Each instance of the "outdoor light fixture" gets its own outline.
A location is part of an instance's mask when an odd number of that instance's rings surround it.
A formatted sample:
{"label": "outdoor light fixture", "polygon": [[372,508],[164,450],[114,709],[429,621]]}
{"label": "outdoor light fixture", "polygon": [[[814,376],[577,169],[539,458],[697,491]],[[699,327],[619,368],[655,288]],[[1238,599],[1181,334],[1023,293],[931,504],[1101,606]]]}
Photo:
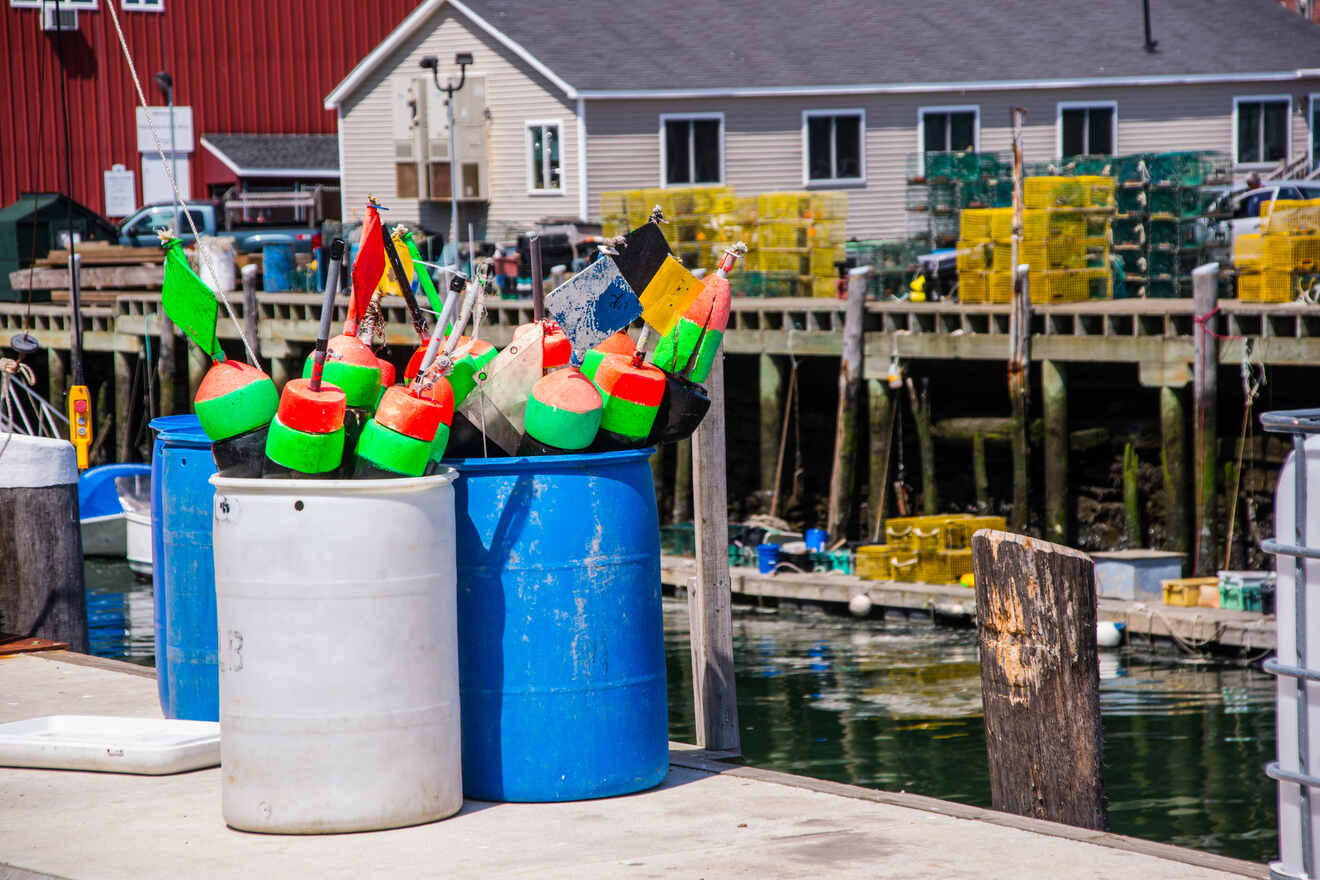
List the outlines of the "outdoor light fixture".
{"label": "outdoor light fixture", "polygon": [[454,263],[458,263],[458,253],[457,244],[459,240],[458,209],[458,166],[456,154],[454,123],[454,94],[463,88],[466,77],[466,67],[474,62],[473,54],[469,52],[458,52],[455,57],[455,64],[460,67],[460,78],[457,84],[449,84],[441,85],[438,73],[439,64],[437,56],[429,55],[420,59],[419,64],[422,68],[431,71],[435,87],[446,94],[447,100],[451,194],[451,217],[450,240],[454,245]]}

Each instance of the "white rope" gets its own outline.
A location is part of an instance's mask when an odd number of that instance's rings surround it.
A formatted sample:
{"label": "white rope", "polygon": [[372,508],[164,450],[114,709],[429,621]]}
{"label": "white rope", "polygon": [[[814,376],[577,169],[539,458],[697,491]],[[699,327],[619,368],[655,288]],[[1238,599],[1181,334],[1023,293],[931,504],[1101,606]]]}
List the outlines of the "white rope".
{"label": "white rope", "polygon": [[[122,51],[131,73],[132,81],[139,99],[139,105],[144,109],[148,126],[162,163],[162,167],[175,197],[192,232],[200,260],[204,260],[213,279],[220,277],[206,248],[201,247],[201,236],[182,196],[165,155],[159,136],[153,123],[134,62],[126,42],[113,0],[104,5],[110,11]],[[223,291],[215,291],[216,295],[223,304],[247,355],[250,364],[257,365],[258,361],[227,297]]]}

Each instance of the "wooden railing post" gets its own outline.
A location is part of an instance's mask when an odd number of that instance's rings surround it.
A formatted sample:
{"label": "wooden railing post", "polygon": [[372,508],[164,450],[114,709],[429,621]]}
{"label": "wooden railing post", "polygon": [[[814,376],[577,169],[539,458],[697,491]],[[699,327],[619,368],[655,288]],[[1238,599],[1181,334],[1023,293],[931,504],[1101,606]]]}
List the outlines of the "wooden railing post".
{"label": "wooden railing post", "polygon": [[1217,423],[1217,374],[1219,354],[1219,340],[1213,329],[1218,324],[1214,316],[1218,306],[1218,263],[1211,263],[1196,268],[1192,273],[1195,316],[1193,381],[1194,389],[1194,429],[1195,493],[1194,576],[1213,574],[1217,568]]}
{"label": "wooden railing post", "polygon": [[831,474],[827,527],[830,541],[835,542],[846,537],[851,523],[856,494],[855,488],[856,464],[862,397],[864,305],[870,267],[851,269],[848,280],[848,295],[844,326],[842,355],[840,365],[834,453]]}

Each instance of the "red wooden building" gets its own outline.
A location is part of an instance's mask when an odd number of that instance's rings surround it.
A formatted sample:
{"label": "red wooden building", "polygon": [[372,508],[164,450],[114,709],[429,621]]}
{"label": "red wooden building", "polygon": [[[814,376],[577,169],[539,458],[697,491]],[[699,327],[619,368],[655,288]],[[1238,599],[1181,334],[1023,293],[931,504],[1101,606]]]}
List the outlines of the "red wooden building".
{"label": "red wooden building", "polygon": [[[187,178],[190,197],[204,197],[246,178],[258,188],[313,182],[337,184],[338,169],[333,148],[336,115],[323,109],[324,96],[417,5],[417,0],[378,0],[370,5],[285,0],[60,0],[61,22],[51,0],[0,0],[0,181],[0,205],[10,204],[23,192],[63,192],[100,213],[121,217],[128,189],[126,175],[112,176],[118,187],[107,205],[107,173],[119,165],[132,174],[133,205],[161,200],[168,191],[157,154],[138,133],[137,97],[108,6],[114,4],[149,104],[164,107],[165,95],[152,80],[158,71],[172,76],[176,109],[176,157],[180,178]],[[66,92],[73,161],[71,189],[65,185],[64,116]],[[327,139],[234,138],[241,135],[324,135]],[[170,131],[163,112],[153,113],[168,152]],[[191,111],[191,133],[183,127],[188,115]]]}

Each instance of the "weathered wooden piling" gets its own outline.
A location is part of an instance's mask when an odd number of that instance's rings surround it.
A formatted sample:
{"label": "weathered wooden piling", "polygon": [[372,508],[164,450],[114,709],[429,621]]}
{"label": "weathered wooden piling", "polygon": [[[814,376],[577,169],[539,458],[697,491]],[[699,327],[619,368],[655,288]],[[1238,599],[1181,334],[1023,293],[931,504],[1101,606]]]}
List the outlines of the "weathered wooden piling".
{"label": "weathered wooden piling", "polygon": [[760,443],[759,451],[760,467],[760,489],[765,492],[774,491],[781,420],[784,416],[781,399],[782,381],[778,363],[772,355],[762,353],[758,356]]}
{"label": "weathered wooden piling", "polygon": [[972,546],[982,687],[992,802],[995,809],[1088,828],[1104,829],[1106,822],[1102,773],[1102,747],[1096,624],[1097,601],[1093,561],[1086,555],[1070,548],[1007,532],[982,530],[973,537]]}
{"label": "weathered wooden piling", "polygon": [[839,371],[834,450],[832,462],[827,527],[831,540],[843,538],[850,530],[856,491],[856,463],[862,399],[864,306],[869,269],[863,268],[851,270],[848,280],[848,296],[845,317],[842,354]]}
{"label": "weathered wooden piling", "polygon": [[919,395],[910,376],[905,381],[913,414],[913,421],[918,440],[922,484],[921,507],[923,515],[934,515],[939,513],[939,502],[931,421],[929,394],[928,388],[924,388]]}
{"label": "weathered wooden piling", "polygon": [[1144,546],[1140,512],[1138,484],[1138,460],[1132,443],[1125,444],[1122,468],[1122,480],[1127,542],[1128,548],[1139,548]]}
{"label": "weathered wooden piling", "polygon": [[0,446],[8,440],[0,473],[0,588],[0,633],[68,643],[72,651],[88,652],[86,604],[78,498],[78,474],[73,446],[64,441],[21,435],[0,435]]}
{"label": "weathered wooden piling", "polygon": [[1217,488],[1219,472],[1217,461],[1217,376],[1219,345],[1216,333],[1218,301],[1218,263],[1211,263],[1196,268],[1192,273],[1195,315],[1193,384],[1194,390],[1194,419],[1193,423],[1196,501],[1194,576],[1212,575],[1217,569]]}
{"label": "weathered wooden piling", "polygon": [[243,291],[244,313],[243,333],[250,349],[254,354],[259,356],[260,352],[259,332],[258,330],[259,308],[257,296],[257,272],[255,264],[247,264],[241,271],[241,275]]}
{"label": "weathered wooden piling", "polygon": [[284,386],[290,379],[297,378],[301,373],[301,364],[295,357],[285,356],[271,358],[271,377],[277,388],[282,391]]}
{"label": "weathered wooden piling", "polygon": [[672,521],[676,523],[687,522],[693,520],[693,446],[691,438],[686,438],[673,445],[675,457],[675,470],[673,500]]}
{"label": "weathered wooden piling", "polygon": [[48,379],[47,396],[49,401],[54,407],[63,412],[67,409],[66,402],[66,397],[68,389],[68,361],[66,352],[50,346],[47,350]]}
{"label": "weathered wooden piling", "polygon": [[891,460],[892,438],[897,409],[901,402],[893,400],[886,380],[868,379],[869,462],[869,498],[872,540],[879,541],[884,533],[884,520]]}
{"label": "weathered wooden piling", "polygon": [[1069,483],[1069,434],[1066,366],[1050,359],[1042,362],[1042,396],[1044,431],[1044,537],[1054,543],[1069,544],[1071,536],[1071,518]]}
{"label": "weathered wooden piling", "polygon": [[705,749],[741,753],[733,662],[731,603],[731,581],[727,551],[728,543],[725,411],[723,355],[717,355],[706,383],[711,402],[710,411],[692,437],[692,490],[695,501],[694,522],[697,573],[689,590],[689,605],[696,733],[697,745]]}
{"label": "weathered wooden piling", "polygon": [[161,310],[156,317],[160,329],[159,344],[159,358],[157,366],[157,388],[159,400],[158,412],[162,416],[174,414],[175,409],[176,341],[176,332],[174,323]]}
{"label": "weathered wooden piling", "polygon": [[1185,553],[1188,549],[1186,442],[1185,430],[1186,420],[1182,394],[1177,388],[1162,387],[1160,393],[1161,453],[1162,482],[1165,495],[1165,521],[1166,549]]}
{"label": "weathered wooden piling", "polygon": [[985,438],[983,433],[978,432],[973,435],[972,446],[972,460],[974,489],[978,513],[988,512],[990,508],[988,472],[986,459]]}
{"label": "weathered wooden piling", "polygon": [[115,387],[114,400],[114,412],[115,460],[119,462],[128,461],[133,407],[135,396],[133,386],[135,358],[129,353],[124,351],[114,351],[113,356],[114,382]]}
{"label": "weathered wooden piling", "polygon": [[1007,376],[1012,422],[1013,500],[1009,523],[1014,531],[1024,531],[1029,520],[1029,446],[1027,437],[1029,405],[1030,323],[1031,307],[1029,277],[1020,259],[1023,230],[1023,175],[1022,140],[1026,109],[1014,106],[1010,110],[1013,161],[1011,263],[1013,272]]}
{"label": "weathered wooden piling", "polygon": [[188,392],[188,402],[194,401],[201,382],[212,363],[211,357],[193,342],[189,341],[186,345],[189,387]]}

